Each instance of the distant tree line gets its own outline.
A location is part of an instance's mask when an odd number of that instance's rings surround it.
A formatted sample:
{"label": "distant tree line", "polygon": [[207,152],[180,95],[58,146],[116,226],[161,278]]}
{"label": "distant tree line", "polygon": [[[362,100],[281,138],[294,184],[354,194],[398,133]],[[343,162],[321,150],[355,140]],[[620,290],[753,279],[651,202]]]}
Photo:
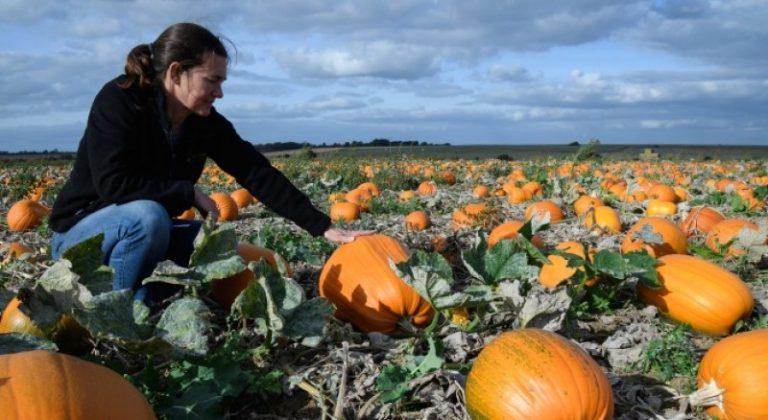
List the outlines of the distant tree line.
{"label": "distant tree line", "polygon": [[277,142],[253,144],[258,150],[263,152],[293,150],[307,147],[316,148],[333,148],[356,147],[388,147],[411,146],[450,146],[450,143],[435,144],[424,141],[410,140],[401,141],[397,140],[391,140],[383,138],[377,138],[368,142],[358,141],[353,141],[337,142],[330,144],[324,142],[321,144],[317,145],[306,142]]}

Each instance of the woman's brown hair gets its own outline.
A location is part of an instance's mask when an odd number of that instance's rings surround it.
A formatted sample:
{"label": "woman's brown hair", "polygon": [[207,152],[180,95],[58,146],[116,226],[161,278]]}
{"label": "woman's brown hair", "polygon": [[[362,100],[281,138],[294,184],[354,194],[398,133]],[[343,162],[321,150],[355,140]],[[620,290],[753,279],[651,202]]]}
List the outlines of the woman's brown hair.
{"label": "woman's brown hair", "polygon": [[180,62],[182,72],[201,64],[207,59],[209,54],[213,53],[229,60],[229,55],[220,38],[204,27],[193,23],[177,23],[164,30],[154,42],[147,44],[139,44],[128,53],[125,66],[125,73],[128,79],[119,85],[126,88],[136,85],[142,89],[154,89],[156,83],[161,80],[170,64],[175,61]]}

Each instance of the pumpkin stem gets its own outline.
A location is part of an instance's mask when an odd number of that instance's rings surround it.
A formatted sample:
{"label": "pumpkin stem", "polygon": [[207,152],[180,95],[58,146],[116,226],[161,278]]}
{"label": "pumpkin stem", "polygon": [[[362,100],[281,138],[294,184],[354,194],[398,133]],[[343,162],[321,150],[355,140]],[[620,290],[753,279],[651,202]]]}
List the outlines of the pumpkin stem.
{"label": "pumpkin stem", "polygon": [[702,407],[717,406],[720,410],[724,412],[723,401],[723,395],[726,391],[718,386],[714,379],[712,379],[702,387],[688,396],[690,405],[693,407]]}

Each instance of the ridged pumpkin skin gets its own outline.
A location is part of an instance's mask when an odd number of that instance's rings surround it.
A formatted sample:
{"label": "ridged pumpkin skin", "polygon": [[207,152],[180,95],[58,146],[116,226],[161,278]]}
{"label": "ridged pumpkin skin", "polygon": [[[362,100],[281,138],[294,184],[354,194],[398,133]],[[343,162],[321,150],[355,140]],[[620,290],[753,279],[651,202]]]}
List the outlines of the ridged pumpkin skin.
{"label": "ridged pumpkin skin", "polygon": [[717,265],[702,259],[687,255],[671,254],[658,258],[659,264],[656,268],[662,287],[653,290],[638,283],[637,290],[640,300],[645,303],[656,306],[660,312],[675,321],[688,324],[696,331],[712,335],[724,335],[729,333],[738,320],[745,319],[751,314],[754,304],[750,290],[738,276]]}
{"label": "ridged pumpkin skin", "polygon": [[724,411],[714,404],[705,410],[709,416],[721,419],[768,419],[768,329],[761,329],[736,334],[723,339],[711,347],[701,360],[697,378],[698,393],[714,386],[724,391],[720,398]]}
{"label": "ridged pumpkin skin", "polygon": [[350,322],[363,331],[388,333],[395,330],[399,321],[403,319],[410,319],[414,326],[424,326],[432,319],[433,311],[430,304],[425,300],[412,288],[395,275],[389,265],[389,259],[397,263],[409,259],[408,251],[397,239],[384,235],[369,235],[358,237],[350,243],[345,244],[336,249],[326,262],[319,277],[319,293],[336,306],[336,318]]}
{"label": "ridged pumpkin skin", "polygon": [[583,350],[558,334],[538,329],[523,329],[502,333],[480,352],[468,376],[465,390],[467,410],[472,419],[611,419],[613,414],[613,398],[610,384],[599,365]]}
{"label": "ridged pumpkin skin", "polygon": [[725,219],[724,216],[717,211],[709,207],[702,206],[691,209],[691,210],[686,218],[681,224],[681,229],[685,232],[687,236],[691,236],[698,232],[705,233],[705,234],[711,231],[716,224]]}
{"label": "ridged pumpkin skin", "polygon": [[345,196],[346,201],[357,205],[361,212],[366,212],[369,208],[369,204],[373,197],[372,193],[367,189],[355,189],[348,192]]}
{"label": "ridged pumpkin skin", "polygon": [[[519,221],[513,220],[514,221],[509,221],[495,227],[490,233],[488,237],[488,248],[490,249],[494,247],[500,240],[513,238],[517,236],[519,230],[523,225],[523,223]],[[531,243],[540,249],[543,245],[543,241],[539,235],[535,234],[531,239]]]}
{"label": "ridged pumpkin skin", "polygon": [[140,420],[156,418],[145,397],[128,381],[112,370],[68,355],[40,350],[12,354],[0,355],[0,378],[3,378],[0,387],[0,412],[5,420],[91,419]]}
{"label": "ridged pumpkin skin", "polygon": [[[740,233],[742,229],[747,228],[757,231],[759,227],[755,224],[743,219],[725,219],[714,226],[707,236],[706,241],[707,246],[714,251],[719,251],[719,247],[729,242],[733,239]],[[733,245],[726,250],[726,256],[738,256],[744,254],[745,251]]]}
{"label": "ridged pumpkin skin", "polygon": [[549,212],[550,216],[550,223],[555,223],[559,221],[563,220],[564,216],[562,211],[559,206],[555,203],[551,201],[547,200],[543,200],[535,203],[531,205],[526,209],[525,214],[525,219],[530,221],[533,216],[536,213],[540,214]]}
{"label": "ridged pumpkin skin", "polygon": [[418,195],[423,196],[430,196],[436,194],[437,190],[437,185],[433,182],[429,181],[425,181],[420,183],[416,191]]}
{"label": "ridged pumpkin skin", "polygon": [[238,217],[238,207],[236,202],[228,194],[221,192],[215,192],[210,195],[210,197],[216,204],[219,214],[218,222],[229,221],[235,221]]}
{"label": "ridged pumpkin skin", "polygon": [[50,210],[46,207],[36,201],[29,199],[25,199],[16,202],[9,210],[7,214],[7,223],[9,231],[22,231],[35,228],[40,225],[45,216],[49,214]]}
{"label": "ridged pumpkin skin", "polygon": [[[669,254],[687,254],[688,243],[686,235],[679,227],[669,220],[658,217],[645,217],[634,224],[626,233],[621,245],[621,252],[626,253],[644,250],[653,256],[658,257]],[[651,225],[654,232],[662,237],[663,243],[659,244],[647,244],[643,241],[639,239],[633,239],[635,234],[643,229],[645,225]]]}
{"label": "ridged pumpkin skin", "polygon": [[[247,287],[249,283],[255,280],[255,276],[251,270],[246,269],[230,278],[215,280],[211,283],[211,298],[225,308],[230,308],[232,304],[239,294]],[[238,243],[237,250],[238,255],[245,260],[246,265],[251,262],[256,262],[263,259],[277,270],[276,258],[280,258],[283,262],[286,268],[288,277],[292,275],[291,269],[288,263],[272,250],[247,243]]]}

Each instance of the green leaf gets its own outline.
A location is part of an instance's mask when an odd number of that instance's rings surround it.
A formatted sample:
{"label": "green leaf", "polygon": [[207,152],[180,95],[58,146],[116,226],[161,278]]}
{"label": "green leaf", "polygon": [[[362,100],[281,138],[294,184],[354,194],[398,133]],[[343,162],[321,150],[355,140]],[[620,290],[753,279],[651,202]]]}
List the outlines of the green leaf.
{"label": "green leaf", "polygon": [[598,271],[606,274],[613,278],[620,279],[626,279],[627,267],[624,258],[621,254],[607,250],[601,250],[595,254],[593,258],[593,264]]}
{"label": "green leaf", "polygon": [[37,350],[43,350],[58,351],[57,346],[52,342],[46,339],[31,335],[16,333],[6,333],[4,334],[0,334],[0,355],[17,353],[26,351]]}
{"label": "green leaf", "polygon": [[452,270],[448,262],[439,254],[426,252],[422,250],[416,250],[408,260],[396,264],[390,260],[389,264],[398,277],[413,288],[436,309],[446,309],[454,307],[463,306],[468,299],[464,294],[452,292],[453,278]]}
{"label": "green leaf", "polygon": [[383,368],[381,372],[376,379],[376,389],[381,395],[382,402],[387,403],[398,401],[408,392],[408,384],[411,379],[410,372],[404,367],[399,365],[390,365]]}
{"label": "green leaf", "polygon": [[227,223],[218,225],[210,218],[204,222],[198,235],[195,239],[195,248],[190,258],[190,265],[207,281],[229,277],[238,273],[245,269],[245,264],[236,251],[238,243],[233,224]]}
{"label": "green leaf", "polygon": [[112,268],[103,264],[104,256],[101,247],[104,237],[104,233],[100,233],[79,243],[68,249],[62,254],[61,258],[71,262],[71,270],[80,277],[79,282],[87,287],[92,293],[96,294],[112,290],[112,281],[114,272]]}
{"label": "green leaf", "polygon": [[283,276],[264,260],[249,263],[249,268],[257,278],[261,277],[265,278],[272,298],[274,301],[277,309],[281,316],[287,316],[305,301],[304,289],[294,280],[288,277]]}
{"label": "green leaf", "polygon": [[255,282],[250,282],[242,292],[235,299],[231,307],[231,315],[237,318],[254,318],[266,315],[267,306],[267,302],[264,289]]}
{"label": "green leaf", "polygon": [[133,316],[136,312],[141,318],[148,308],[140,302],[133,300],[133,291],[130,289],[108,292],[96,296],[83,308],[74,308],[73,317],[95,337],[122,343],[128,341],[142,341],[148,339],[151,334],[151,327],[145,324],[138,324]]}
{"label": "green leaf", "polygon": [[163,413],[169,418],[176,419],[219,419],[222,417],[221,412],[221,402],[223,398],[219,391],[214,383],[206,382],[202,382],[193,384],[179,397],[173,399],[170,405]]}
{"label": "green leaf", "polygon": [[164,283],[173,284],[191,287],[201,287],[205,276],[193,269],[180,266],[169,260],[159,262],[151,275],[143,280],[142,284],[157,283]]}
{"label": "green leaf", "polygon": [[521,280],[533,278],[538,275],[538,267],[528,265],[527,255],[523,253],[512,253],[515,245],[510,241],[500,241],[494,248],[485,254],[484,259],[484,263],[485,271],[495,283],[502,280],[509,279],[521,279]]}
{"label": "green leaf", "polygon": [[415,356],[414,359],[416,366],[412,371],[416,378],[417,377],[441,368],[444,364],[444,360],[442,357],[443,346],[442,341],[437,340],[431,335],[426,335],[429,349],[427,354],[424,356]]}
{"label": "green leaf", "polygon": [[325,334],[329,319],[333,315],[334,309],[332,305],[323,298],[319,297],[304,302],[291,313],[286,319],[286,324],[283,335],[294,340],[301,340],[301,344],[308,347],[314,347],[320,344]]}
{"label": "green leaf", "polygon": [[191,297],[186,297],[175,301],[166,308],[156,326],[156,335],[175,347],[179,353],[197,356],[203,356],[209,352],[208,337],[211,327],[210,319],[211,315],[210,311],[200,299]]}

